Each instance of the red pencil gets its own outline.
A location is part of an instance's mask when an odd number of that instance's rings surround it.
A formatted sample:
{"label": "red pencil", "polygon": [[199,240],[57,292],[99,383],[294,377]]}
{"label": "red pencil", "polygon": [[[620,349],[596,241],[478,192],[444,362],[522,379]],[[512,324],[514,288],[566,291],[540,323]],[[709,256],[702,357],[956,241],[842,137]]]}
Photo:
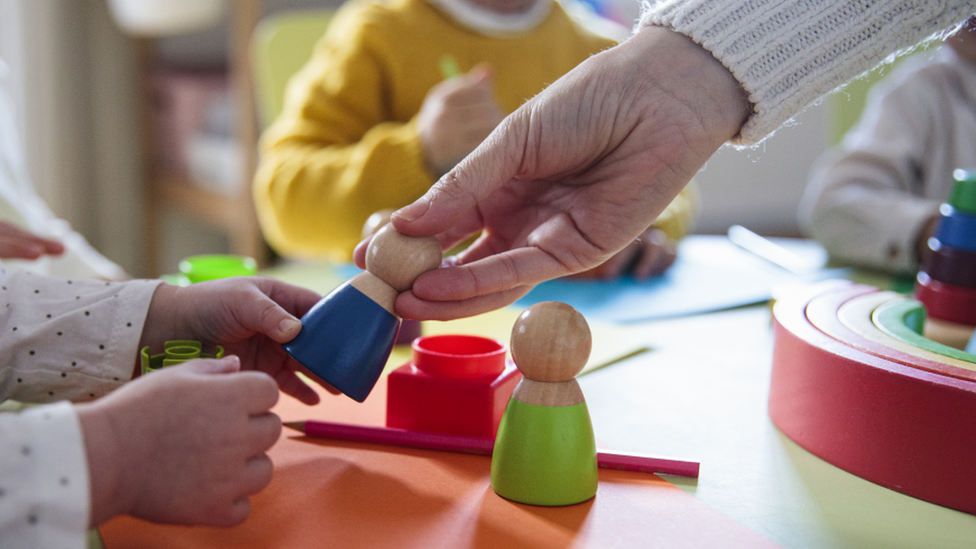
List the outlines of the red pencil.
{"label": "red pencil", "polygon": [[[494,444],[493,438],[413,431],[404,429],[347,424],[310,420],[305,421],[285,422],[286,427],[302,432],[311,437],[334,439],[456,452],[491,456]],[[636,454],[599,451],[597,455],[598,466],[602,468],[699,478],[699,462],[652,457]]]}

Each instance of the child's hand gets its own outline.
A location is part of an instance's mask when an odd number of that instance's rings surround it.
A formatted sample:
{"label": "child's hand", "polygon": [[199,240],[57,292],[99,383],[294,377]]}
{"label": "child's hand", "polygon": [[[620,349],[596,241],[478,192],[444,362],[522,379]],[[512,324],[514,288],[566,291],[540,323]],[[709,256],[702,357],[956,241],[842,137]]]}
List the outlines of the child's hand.
{"label": "child's hand", "polygon": [[6,221],[0,221],[0,258],[7,259],[36,259],[44,255],[61,255],[64,251],[64,245],[59,241],[37,235]]}
{"label": "child's hand", "polygon": [[282,349],[281,344],[292,340],[302,330],[299,318],[321,298],[316,292],[264,277],[237,277],[194,284],[184,287],[161,285],[154,293],[139,347],[149,346],[155,352],[166,340],[191,339],[204,343],[223,346],[226,354],[239,356],[244,370],[262,370],[272,376],[284,392],[307,404],[316,404],[319,400],[318,394],[295,375],[298,364]]}
{"label": "child's hand", "polygon": [[275,403],[279,393],[273,380],[261,372],[239,372],[240,362],[235,356],[222,359],[196,360],[154,372],[97,401],[77,406],[88,460],[91,489],[91,525],[95,526],[116,515],[127,514],[157,522],[230,526],[242,522],[250,512],[249,495],[256,493],[270,483],[273,465],[265,453],[278,439],[281,428],[280,418],[268,411]]}
{"label": "child's hand", "polygon": [[629,273],[635,280],[643,280],[663,274],[676,260],[676,245],[661,229],[649,228],[635,241],[602,264],[596,267],[573,276],[581,278],[615,279]]}
{"label": "child's hand", "polygon": [[438,178],[446,173],[480,144],[504,118],[504,114],[495,100],[490,70],[486,65],[478,65],[467,74],[441,82],[429,91],[418,115],[418,129],[428,165]]}

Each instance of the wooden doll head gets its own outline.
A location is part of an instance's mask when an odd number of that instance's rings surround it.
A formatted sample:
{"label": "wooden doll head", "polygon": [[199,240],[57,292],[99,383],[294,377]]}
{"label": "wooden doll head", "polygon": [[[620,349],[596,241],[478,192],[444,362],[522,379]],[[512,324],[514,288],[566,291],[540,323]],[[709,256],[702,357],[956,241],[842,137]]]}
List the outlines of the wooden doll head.
{"label": "wooden doll head", "polygon": [[401,234],[389,223],[376,233],[369,245],[366,257],[366,269],[399,292],[405,291],[411,287],[416,278],[425,272],[438,268],[442,258],[442,252],[436,237],[414,237]]}
{"label": "wooden doll head", "polygon": [[510,345],[513,359],[524,377],[535,381],[550,382],[559,382],[572,380],[584,367],[589,357],[592,342],[589,327],[584,317],[572,307],[564,303],[556,302],[542,302],[528,308],[522,313],[514,324]]}
{"label": "wooden doll head", "polygon": [[383,209],[372,213],[364,224],[362,231],[362,237],[365,238],[373,235],[379,230],[390,222],[392,214],[395,211],[391,209]]}

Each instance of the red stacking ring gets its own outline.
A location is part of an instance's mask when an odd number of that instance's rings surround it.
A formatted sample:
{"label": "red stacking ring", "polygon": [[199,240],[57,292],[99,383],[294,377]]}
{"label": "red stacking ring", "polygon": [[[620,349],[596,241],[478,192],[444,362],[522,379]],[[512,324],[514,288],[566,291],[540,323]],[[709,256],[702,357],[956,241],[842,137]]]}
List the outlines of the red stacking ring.
{"label": "red stacking ring", "polygon": [[976,325],[976,289],[939,282],[923,271],[917,274],[915,289],[915,297],[925,305],[927,313],[931,318],[968,325]]}

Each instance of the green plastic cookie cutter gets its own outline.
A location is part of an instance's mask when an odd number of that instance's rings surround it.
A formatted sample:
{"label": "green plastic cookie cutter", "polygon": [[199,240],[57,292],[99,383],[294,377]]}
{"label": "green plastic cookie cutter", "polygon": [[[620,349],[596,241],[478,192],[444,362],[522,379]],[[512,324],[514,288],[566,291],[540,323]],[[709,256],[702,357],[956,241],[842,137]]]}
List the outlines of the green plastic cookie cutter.
{"label": "green plastic cookie cutter", "polygon": [[164,343],[164,353],[151,356],[149,347],[144,347],[140,354],[142,375],[169,366],[200,358],[222,358],[225,350],[220,346],[216,346],[214,354],[207,354],[202,352],[202,343],[194,340],[173,340]]}
{"label": "green plastic cookie cutter", "polygon": [[893,337],[922,349],[945,356],[972,363],[976,363],[976,354],[969,353],[937,342],[923,336],[926,313],[924,306],[921,302],[910,299],[890,301],[879,306],[872,314],[872,320],[879,329]]}

